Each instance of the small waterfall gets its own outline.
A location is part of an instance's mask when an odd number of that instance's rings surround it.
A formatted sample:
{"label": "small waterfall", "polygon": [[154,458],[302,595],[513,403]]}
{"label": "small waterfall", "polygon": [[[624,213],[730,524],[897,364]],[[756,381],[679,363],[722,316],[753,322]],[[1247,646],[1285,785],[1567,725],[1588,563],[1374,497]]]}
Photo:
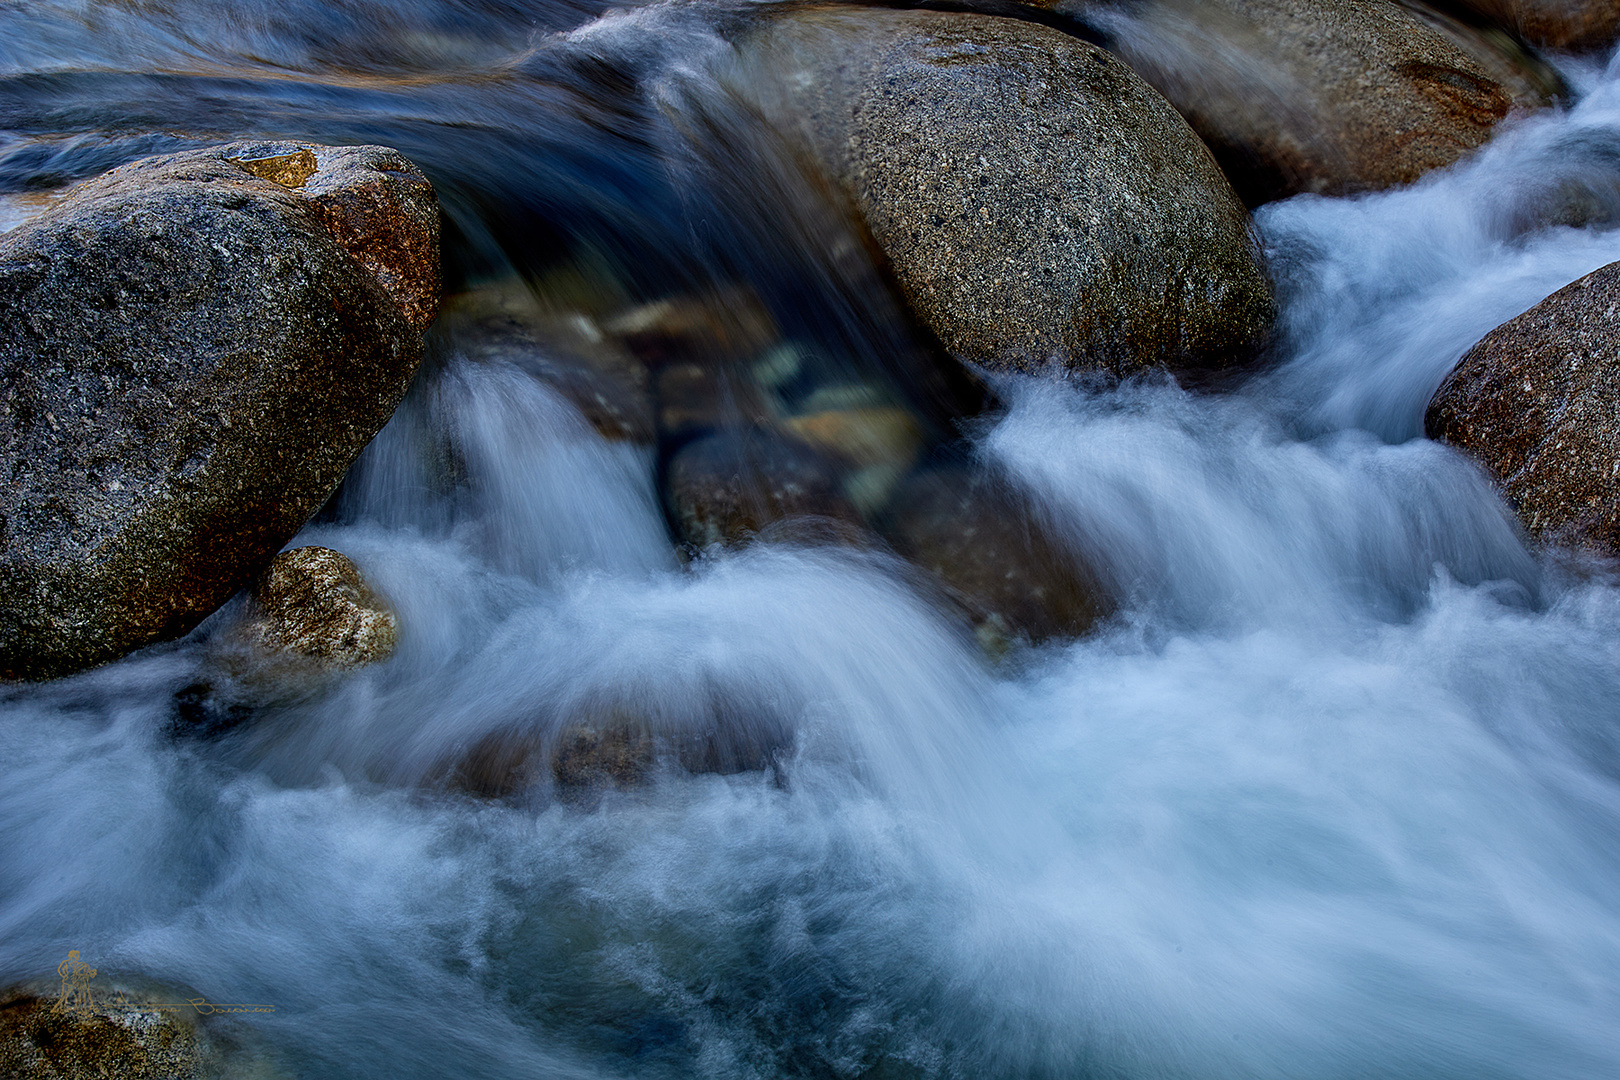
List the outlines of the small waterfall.
{"label": "small waterfall", "polygon": [[[1619,257],[1620,70],[1568,62],[1573,105],[1511,120],[1484,150],[1408,188],[1352,198],[1294,197],[1257,214],[1283,312],[1275,364],[1218,393],[1164,379],[994,382],[992,411],[958,423],[966,377],[927,375],[938,348],[904,318],[838,202],[739,104],[723,31],[752,7],[665,3],[611,11],[586,3],[109,4],[28,4],[0,48],[0,182],[75,177],[205,136],[211,109],[237,128],[399,145],[433,173],[451,223],[450,273],[471,294],[521,281],[535,310],[595,327],[663,300],[745,285],[786,344],[770,358],[816,386],[911,411],[930,448],[1026,503],[1063,558],[1092,571],[1118,605],[1088,633],[988,657],[929,580],[889,549],[769,538],[737,549],[680,547],[661,488],[668,457],[644,438],[603,435],[550,343],[498,356],[441,325],[416,388],[297,542],[349,554],[400,618],[394,658],[310,692],[253,700],[218,660],[230,605],[186,639],[56,683],[0,687],[0,985],[52,971],[68,949],[221,999],[275,1003],[255,1024],[296,1075],[312,1077],[880,1077],[1611,1078],[1620,1057],[1620,591],[1605,571],[1532,551],[1485,476],[1457,453],[1419,437],[1427,397],[1473,340],[1571,280]],[[637,783],[572,786],[558,753],[627,724]]]}

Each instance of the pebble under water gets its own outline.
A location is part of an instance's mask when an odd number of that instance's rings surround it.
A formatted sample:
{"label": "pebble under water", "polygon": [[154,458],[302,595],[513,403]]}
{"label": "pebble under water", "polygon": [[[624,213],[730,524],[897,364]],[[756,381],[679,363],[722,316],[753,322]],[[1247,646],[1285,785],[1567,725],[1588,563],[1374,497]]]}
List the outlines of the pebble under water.
{"label": "pebble under water", "polygon": [[[208,672],[213,626],[70,680],[0,688],[0,984],[49,976],[68,951],[225,1001],[274,1004],[248,1022],[298,1077],[607,1077],[1612,1078],[1620,1066],[1620,589],[1606,568],[1531,547],[1476,467],[1420,434],[1426,400],[1469,344],[1571,280],[1620,258],[1620,230],[1551,224],[1540,209],[1578,187],[1599,210],[1620,211],[1620,69],[1568,64],[1574,105],[1512,121],[1473,158],[1404,190],[1350,199],[1301,196],[1256,214],[1284,314],[1277,362],[1218,394],[1151,377],[1114,385],[1015,378],[995,385],[997,410],[963,428],[972,466],[1019,491],[1122,604],[1092,635],[1014,650],[994,663],[891,554],[772,540],[682,563],[668,537],[654,452],[632,441],[607,441],[556,387],[438,332],[419,383],[326,512],[297,539],[349,553],[399,612],[399,652],[322,695],[281,701],[203,735],[177,734],[177,699]],[[950,393],[916,374],[925,347],[850,249],[848,225],[725,92],[718,25],[749,10],[670,3],[604,14],[593,4],[83,4],[8,7],[0,43],[0,185],[22,192],[229,132],[390,144],[422,163],[447,206],[452,276],[471,283],[524,274],[544,302],[611,280],[628,301],[742,280],[795,335],[930,415]],[[704,721],[783,748],[773,769],[697,775],[665,767],[644,784],[571,798],[545,787],[488,798],[453,782],[453,763],[481,740],[545,738],[575,718],[628,709],[669,731]],[[423,446],[450,446],[462,481],[436,486]],[[0,204],[2,228],[42,196]]]}

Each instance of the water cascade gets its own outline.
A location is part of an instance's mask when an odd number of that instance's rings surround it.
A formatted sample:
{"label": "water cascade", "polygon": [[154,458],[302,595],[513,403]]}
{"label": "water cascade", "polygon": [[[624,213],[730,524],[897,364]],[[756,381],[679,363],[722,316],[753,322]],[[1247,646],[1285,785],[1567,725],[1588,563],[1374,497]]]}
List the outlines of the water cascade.
{"label": "water cascade", "polygon": [[[1476,465],[1421,435],[1427,398],[1474,340],[1570,281],[1620,258],[1620,68],[1559,58],[1568,104],[1508,120],[1483,150],[1408,187],[1352,197],[1298,196],[1255,213],[1281,316],[1266,362],[1205,387],[1153,373],[1121,380],[966,373],[905,312],[850,212],[741,94],[729,40],[767,5],[661,2],[609,11],[589,0],[113,4],[50,0],[5,10],[0,77],[0,229],[31,213],[56,187],[136,157],[248,135],[397,146],[432,177],[446,214],[447,308],[411,394],[298,541],[348,553],[399,614],[397,654],[330,687],[256,697],[220,668],[231,604],[189,636],[67,680],[0,686],[0,972],[12,982],[52,972],[69,950],[222,1000],[274,1003],[251,1022],[289,1074],[310,1077],[769,1077],[1604,1078],[1620,1069],[1620,588],[1602,563],[1532,545]],[[801,431],[828,400],[907,417],[892,440],[835,476],[827,498],[871,521],[905,465],[934,462],[1023,507],[1067,566],[1112,598],[1084,634],[986,637],[891,547],[769,531],[748,545],[679,545],[663,487],[697,437],[668,415],[593,414],[612,394],[578,374],[614,334],[693,369],[721,429],[755,413]],[[635,782],[574,785],[546,756],[618,716],[639,724]],[[534,332],[540,346],[489,345],[493,309]],[[685,331],[635,335],[659,305],[687,304]]]}

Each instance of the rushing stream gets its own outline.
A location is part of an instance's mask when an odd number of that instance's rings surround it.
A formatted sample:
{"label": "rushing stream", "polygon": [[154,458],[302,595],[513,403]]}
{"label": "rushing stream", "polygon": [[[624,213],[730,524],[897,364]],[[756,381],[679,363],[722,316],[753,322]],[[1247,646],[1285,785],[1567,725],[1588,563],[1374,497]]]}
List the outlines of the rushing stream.
{"label": "rushing stream", "polygon": [[[1482,153],[1409,189],[1350,200],[1303,196],[1256,213],[1282,306],[1283,342],[1266,370],[1217,393],[1151,377],[1114,386],[1018,379],[995,384],[996,410],[960,427],[973,466],[1017,489],[1122,604],[1091,636],[1016,650],[993,663],[891,554],[772,539],[683,564],[669,538],[653,450],[603,438],[555,386],[436,330],[420,381],[324,514],[297,539],[350,553],[400,613],[399,653],[320,696],[284,701],[200,736],[180,730],[176,706],[209,668],[211,628],[67,681],[0,689],[0,983],[48,976],[68,950],[224,1001],[274,1004],[251,1022],[299,1077],[763,1077],[1610,1078],[1620,1073],[1620,586],[1572,555],[1529,550],[1511,515],[1471,463],[1420,436],[1426,399],[1471,342],[1569,281],[1620,258],[1620,230],[1550,224],[1575,192],[1598,217],[1620,215],[1620,72],[1568,62],[1572,107],[1512,121]],[[589,0],[116,4],[60,0],[0,6],[1,229],[59,185],[141,155],[250,135],[393,144],[422,164],[445,202],[449,277],[460,287],[525,275],[543,306],[605,309],[744,282],[792,338],[949,431],[962,394],[874,276],[839,209],[728,90],[726,31],[751,8],[674,4],[605,13]],[[445,779],[469,745],[540,736],[605,709],[783,748],[773,769],[717,774],[665,769],[644,785],[568,799],[544,789],[484,798]],[[434,484],[430,446],[449,446],[462,481]]]}

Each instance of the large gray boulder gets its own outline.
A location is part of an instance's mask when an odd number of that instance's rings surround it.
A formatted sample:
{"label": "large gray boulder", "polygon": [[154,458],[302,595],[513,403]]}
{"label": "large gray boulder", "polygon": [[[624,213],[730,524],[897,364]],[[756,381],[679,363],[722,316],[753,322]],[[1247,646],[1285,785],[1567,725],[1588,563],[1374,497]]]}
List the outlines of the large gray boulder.
{"label": "large gray boulder", "polygon": [[184,634],[258,573],[333,491],[351,462],[391,415],[421,362],[423,328],[438,305],[437,209],[431,186],[416,168],[392,150],[245,143],[134,162],[84,185],[55,208],[0,238],[0,631],[0,676],[47,678],[94,666],[151,642]]}
{"label": "large gray boulder", "polygon": [[1275,311],[1246,211],[1197,137],[1161,96],[1105,51],[1045,26],[1010,19],[926,11],[801,9],[775,18],[739,41],[733,85],[778,128],[807,148],[846,193],[888,262],[909,305],[953,354],[996,370],[1035,370],[1051,364],[1127,372],[1151,365],[1218,366],[1247,357],[1268,331]]}
{"label": "large gray boulder", "polygon": [[1555,542],[1578,544],[1620,557],[1620,263],[1611,264],[1556,292],[1535,307],[1491,332],[1469,350],[1433,396],[1424,419],[1427,433],[1470,454],[1491,473],[1531,534]]}
{"label": "large gray boulder", "polygon": [[1174,104],[1209,146],[1250,205],[1301,192],[1336,194],[1381,189],[1414,181],[1428,171],[1451,164],[1489,139],[1496,125],[1514,110],[1544,106],[1560,85],[1552,71],[1516,49],[1506,37],[1482,35],[1440,15],[1391,0],[1151,0],[1129,4],[1058,0],[1057,9],[1078,15],[1107,32],[1114,51]]}

